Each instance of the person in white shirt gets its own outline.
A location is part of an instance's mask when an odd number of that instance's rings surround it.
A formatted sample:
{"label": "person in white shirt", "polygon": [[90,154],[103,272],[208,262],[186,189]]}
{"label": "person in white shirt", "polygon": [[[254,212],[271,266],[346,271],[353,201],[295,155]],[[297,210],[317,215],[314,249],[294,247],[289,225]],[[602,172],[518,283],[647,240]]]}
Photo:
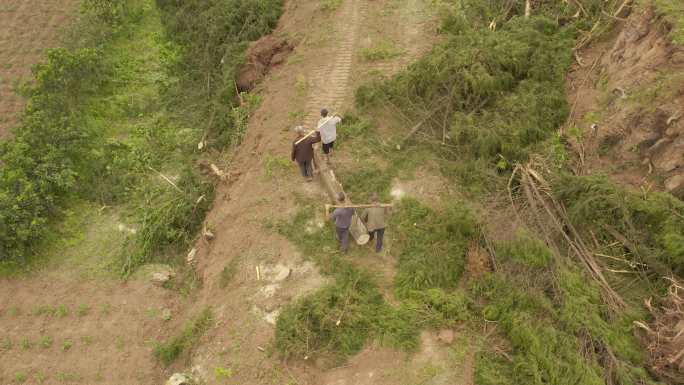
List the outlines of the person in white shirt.
{"label": "person in white shirt", "polygon": [[331,156],[333,151],[334,143],[336,139],[336,126],[343,119],[336,114],[328,118],[328,110],[324,108],[321,111],[321,118],[318,123],[317,128],[320,134],[322,145],[322,149],[325,161],[329,162]]}

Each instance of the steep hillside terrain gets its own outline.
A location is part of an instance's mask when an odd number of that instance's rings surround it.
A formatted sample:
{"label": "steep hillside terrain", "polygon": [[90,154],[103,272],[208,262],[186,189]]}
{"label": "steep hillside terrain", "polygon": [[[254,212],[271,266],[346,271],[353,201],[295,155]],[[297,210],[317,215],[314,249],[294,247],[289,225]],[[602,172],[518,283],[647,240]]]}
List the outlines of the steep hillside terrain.
{"label": "steep hillside terrain", "polygon": [[[676,0],[633,1],[383,0],[90,0],[63,49],[53,51],[38,69],[18,135],[0,145],[0,377],[1,384],[93,384],[502,385],[675,385],[684,377],[682,293],[684,268],[684,204],[681,199],[684,87],[680,8]],[[382,252],[354,243],[348,253],[340,253],[324,204],[331,203],[319,176],[306,183],[290,160],[294,125],[314,128],[323,107],[343,116],[331,168],[353,202],[367,202],[374,193],[392,205]]]}
{"label": "steep hillside terrain", "polygon": [[580,61],[571,72],[568,83],[570,100],[574,103],[566,133],[574,137],[578,158],[578,173],[605,172],[614,176],[616,181],[638,188],[653,189],[663,189],[681,197],[684,189],[684,123],[683,117],[684,95],[684,48],[672,42],[665,19],[656,15],[654,8],[637,10],[614,32],[615,36],[581,53]]}

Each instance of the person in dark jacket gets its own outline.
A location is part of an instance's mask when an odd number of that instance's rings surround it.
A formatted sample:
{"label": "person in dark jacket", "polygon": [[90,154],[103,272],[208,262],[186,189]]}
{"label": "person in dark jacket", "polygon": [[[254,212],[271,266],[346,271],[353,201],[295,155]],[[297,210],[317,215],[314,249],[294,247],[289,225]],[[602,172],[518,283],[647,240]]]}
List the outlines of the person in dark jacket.
{"label": "person in dark jacket", "polygon": [[313,144],[322,141],[319,133],[312,134],[311,136],[305,137],[304,129],[301,125],[294,128],[297,136],[293,142],[291,156],[292,161],[296,161],[298,164],[302,175],[309,183],[313,178],[313,156],[314,152],[313,148]]}

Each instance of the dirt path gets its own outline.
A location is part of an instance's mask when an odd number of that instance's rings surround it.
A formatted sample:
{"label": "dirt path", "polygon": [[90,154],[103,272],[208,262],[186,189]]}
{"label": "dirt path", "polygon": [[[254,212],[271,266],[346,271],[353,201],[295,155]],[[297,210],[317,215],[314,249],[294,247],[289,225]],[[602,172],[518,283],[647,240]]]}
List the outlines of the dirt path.
{"label": "dirt path", "polygon": [[357,46],[357,35],[363,18],[367,10],[367,2],[359,0],[344,1],[335,18],[338,21],[335,26],[335,44],[328,61],[317,66],[314,70],[311,85],[312,89],[309,94],[306,109],[305,127],[315,128],[320,117],[320,111],[323,106],[332,112],[340,112],[349,95],[350,76]]}
{"label": "dirt path", "polygon": [[[216,239],[211,243],[201,242],[198,246],[198,268],[206,283],[196,307],[213,306],[219,326],[205,336],[190,365],[211,384],[220,382],[211,375],[215,368],[231,368],[233,382],[255,384],[278,383],[319,384],[394,384],[417,380],[438,384],[458,384],[460,376],[459,360],[449,363],[458,348],[451,344],[438,341],[437,333],[423,333],[425,350],[412,357],[372,345],[343,368],[326,372],[314,362],[293,362],[289,368],[278,360],[273,348],[274,323],[281,308],[293,300],[322,286],[328,280],[321,276],[316,267],[287,240],[269,229],[271,225],[291,218],[296,211],[298,198],[321,203],[327,198],[318,183],[305,183],[296,173],[295,167],[273,169],[274,160],[288,160],[292,134],[289,125],[304,123],[308,127],[315,127],[321,108],[343,112],[351,106],[352,92],[362,79],[357,73],[382,70],[391,75],[422,52],[431,41],[423,39],[428,21],[423,12],[424,2],[412,0],[397,6],[418,7],[413,9],[397,8],[397,12],[381,13],[392,2],[348,0],[329,15],[317,9],[317,2],[289,3],[276,35],[303,35],[302,43],[296,49],[289,64],[272,72],[262,86],[263,103],[253,116],[244,143],[233,158],[229,171],[238,177],[219,188],[215,206],[207,219],[208,227],[215,229]],[[379,39],[386,30],[377,26],[386,26],[406,54],[381,64],[363,61],[360,52],[366,38]],[[217,287],[221,271],[232,262],[238,269],[237,277],[224,289]],[[397,368],[397,359],[408,360],[405,366]],[[365,371],[369,377],[361,382],[358,375]],[[256,276],[257,266],[263,274],[260,281]],[[286,116],[302,116],[287,121]]]}

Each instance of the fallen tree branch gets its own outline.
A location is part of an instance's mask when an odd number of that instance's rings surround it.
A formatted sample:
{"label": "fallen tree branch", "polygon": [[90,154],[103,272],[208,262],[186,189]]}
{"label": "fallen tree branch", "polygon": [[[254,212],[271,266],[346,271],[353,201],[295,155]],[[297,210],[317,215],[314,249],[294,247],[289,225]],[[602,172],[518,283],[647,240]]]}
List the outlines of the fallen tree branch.
{"label": "fallen tree branch", "polygon": [[150,166],[147,167],[152,171],[155,172],[162,178],[172,186],[178,191],[181,193],[185,194],[185,192],[181,189],[169,178],[160,172],[156,170]]}
{"label": "fallen tree branch", "polygon": [[[550,234],[552,230],[556,237],[560,237],[568,247],[568,251],[578,259],[592,278],[597,282],[602,291],[604,301],[616,311],[626,307],[626,303],[608,282],[602,272],[602,268],[598,264],[581,236],[570,220],[563,205],[552,196],[550,183],[529,164],[525,166],[521,165],[516,165],[512,178],[518,175],[523,192],[535,219],[537,228],[543,233],[548,245],[554,245],[554,237]],[[509,181],[509,193],[511,202],[513,202],[511,186],[514,180]]]}

